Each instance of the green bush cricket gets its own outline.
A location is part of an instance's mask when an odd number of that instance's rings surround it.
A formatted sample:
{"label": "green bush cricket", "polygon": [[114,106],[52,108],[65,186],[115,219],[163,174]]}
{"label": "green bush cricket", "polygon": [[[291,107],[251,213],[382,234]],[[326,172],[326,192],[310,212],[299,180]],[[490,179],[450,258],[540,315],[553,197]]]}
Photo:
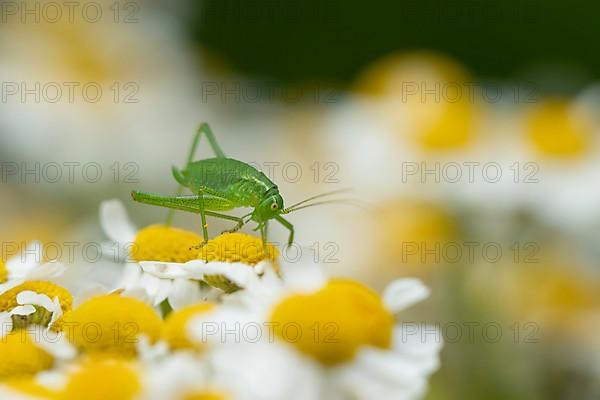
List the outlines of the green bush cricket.
{"label": "green bush cricket", "polygon": [[[175,196],[164,196],[136,191],[132,191],[132,197],[136,202],[171,208],[166,224],[170,224],[175,209],[200,214],[204,240],[200,247],[209,240],[206,216],[219,218],[237,222],[234,228],[225,232],[236,232],[251,220],[257,223],[255,230],[260,230],[263,244],[267,241],[268,221],[275,220],[289,231],[288,246],[294,242],[294,226],[281,216],[314,205],[336,202],[335,200],[307,203],[318,198],[342,192],[343,189],[310,197],[285,209],[284,202],[277,185],[270,180],[266,175],[252,166],[236,159],[227,158],[217,142],[215,136],[207,123],[203,123],[196,132],[188,155],[185,168],[172,167],[172,174],[179,184],[179,188]],[[192,161],[202,134],[206,136],[216,157],[197,161]],[[230,216],[222,213],[240,207],[249,207],[254,210],[241,217]],[[184,188],[188,188],[193,195],[182,195]]]}

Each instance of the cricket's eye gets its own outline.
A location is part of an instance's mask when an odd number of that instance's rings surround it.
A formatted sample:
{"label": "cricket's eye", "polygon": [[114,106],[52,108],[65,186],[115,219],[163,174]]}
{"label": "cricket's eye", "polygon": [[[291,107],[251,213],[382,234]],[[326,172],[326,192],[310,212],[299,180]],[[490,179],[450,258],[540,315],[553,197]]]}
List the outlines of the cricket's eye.
{"label": "cricket's eye", "polygon": [[277,203],[272,203],[271,208],[272,210],[276,210],[278,207]]}

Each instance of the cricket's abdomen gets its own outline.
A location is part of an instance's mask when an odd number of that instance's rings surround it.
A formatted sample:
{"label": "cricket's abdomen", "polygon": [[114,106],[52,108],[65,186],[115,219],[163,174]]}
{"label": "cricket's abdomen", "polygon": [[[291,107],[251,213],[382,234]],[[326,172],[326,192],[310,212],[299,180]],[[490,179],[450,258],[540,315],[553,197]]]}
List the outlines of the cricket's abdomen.
{"label": "cricket's abdomen", "polygon": [[195,193],[203,192],[228,199],[242,206],[257,207],[266,192],[277,186],[261,172],[246,163],[234,159],[224,158],[211,158],[191,163],[186,169],[181,171],[182,184]]}

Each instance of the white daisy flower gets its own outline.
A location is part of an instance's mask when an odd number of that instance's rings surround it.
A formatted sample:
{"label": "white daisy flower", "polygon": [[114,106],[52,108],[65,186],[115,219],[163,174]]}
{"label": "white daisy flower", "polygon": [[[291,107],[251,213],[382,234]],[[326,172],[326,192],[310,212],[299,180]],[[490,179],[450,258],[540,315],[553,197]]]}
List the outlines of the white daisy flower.
{"label": "white daisy flower", "polygon": [[37,293],[30,290],[22,290],[16,296],[17,305],[6,314],[10,315],[11,321],[16,316],[18,321],[23,320],[31,323],[30,317],[37,313],[37,319],[40,320],[46,319],[49,315],[50,321],[47,323],[50,328],[63,314],[59,298],[56,295],[52,300],[48,295],[41,293]]}
{"label": "white daisy flower", "polygon": [[[202,289],[197,281],[180,277],[168,278],[162,278],[144,272],[139,262],[145,257],[168,258],[181,258],[186,259],[192,257],[190,247],[195,246],[202,241],[194,233],[172,228],[160,226],[150,226],[139,230],[132,224],[122,203],[118,200],[104,201],[100,207],[100,220],[102,228],[108,237],[122,249],[129,249],[124,266],[124,270],[121,280],[117,283],[116,288],[128,290],[143,289],[149,297],[152,305],[158,305],[166,299],[174,309],[203,300],[208,296],[207,291]],[[157,262],[162,260],[147,260]],[[154,244],[156,248],[151,248]]]}
{"label": "white daisy flower", "polygon": [[5,264],[0,264],[0,334],[4,334],[18,328],[25,328],[32,324],[45,327],[49,330],[53,325],[71,305],[71,297],[68,291],[54,283],[65,273],[66,267],[61,263],[57,261],[42,263],[42,244],[34,241],[29,244],[24,252],[7,260]]}
{"label": "white daisy flower", "polygon": [[[131,249],[122,279],[118,286],[125,289],[144,288],[157,306],[167,298],[172,308],[177,309],[217,296],[220,292],[201,284],[202,281],[225,291],[233,291],[243,287],[255,276],[261,274],[272,265],[263,251],[262,244],[258,245],[260,239],[240,234],[226,234],[216,238],[203,246],[201,250],[193,249],[203,241],[197,234],[179,229],[160,225],[154,225],[138,230],[131,223],[123,205],[117,199],[102,203],[100,213],[102,226],[107,235],[122,247]],[[272,255],[277,252],[272,246]]]}
{"label": "white daisy flower", "polygon": [[525,182],[526,190],[521,195],[528,198],[529,212],[569,234],[580,232],[586,235],[595,230],[600,220],[600,191],[597,186],[588,184],[597,176],[600,165],[598,158],[600,151],[600,143],[597,139],[600,129],[600,124],[594,112],[598,105],[592,99],[581,97],[573,99],[559,98],[547,98],[534,105],[523,109],[517,116],[517,125],[515,131],[519,134],[520,142],[515,147],[522,148],[528,163],[520,162],[520,180]]}
{"label": "white daisy flower", "polygon": [[[64,4],[43,0],[38,3],[42,10],[54,5],[58,7],[58,21],[28,19],[26,24],[17,14],[5,19],[0,27],[0,49],[6,57],[0,68],[6,81],[32,88],[41,85],[37,90],[38,101],[21,101],[20,93],[4,103],[0,113],[3,127],[4,147],[20,160],[26,154],[36,161],[72,161],[75,153],[83,160],[98,160],[103,169],[116,161],[142,162],[132,157],[131,146],[135,146],[141,153],[173,159],[179,149],[173,148],[170,130],[183,131],[196,124],[198,104],[203,104],[203,113],[212,115],[204,103],[200,103],[195,87],[208,79],[203,72],[202,62],[182,38],[182,33],[174,20],[159,13],[156,7],[150,5],[124,11],[135,3],[100,0],[93,4],[101,14],[93,24],[83,18],[80,8],[71,15]],[[162,164],[146,159],[135,178],[152,177]],[[67,180],[61,180],[61,190],[97,191],[98,185],[69,185]],[[92,86],[98,90],[93,99],[87,96],[85,86]],[[120,8],[119,23],[114,22],[112,7]],[[56,94],[46,96],[45,86],[56,88]],[[17,43],[27,41],[29,50],[25,51]],[[125,146],[114,147],[112,140],[120,140]],[[53,191],[57,185],[40,185]],[[50,58],[44,54],[53,54],[57,56]],[[127,63],[119,62],[126,57]],[[150,134],[152,141],[146,140]]]}
{"label": "white daisy flower", "polygon": [[28,281],[14,281],[4,286],[0,292],[0,329],[1,333],[7,333],[19,329],[27,328],[31,325],[44,327],[49,331],[60,317],[72,307],[72,297],[68,290],[49,281],[31,280]]}
{"label": "white daisy flower", "polygon": [[[417,324],[399,324],[394,322],[394,315],[429,296],[429,291],[418,279],[402,279],[394,281],[386,288],[381,296],[356,281],[327,279],[316,268],[311,273],[288,273],[286,283],[279,282],[268,274],[250,283],[245,290],[230,296],[215,311],[195,317],[188,325],[188,333],[193,340],[210,343],[210,357],[212,368],[224,374],[231,373],[231,368],[247,368],[253,371],[260,370],[255,363],[264,362],[269,372],[252,374],[252,385],[245,385],[247,394],[251,392],[250,386],[264,393],[253,398],[267,399],[286,398],[329,399],[419,399],[425,393],[428,376],[439,367],[439,355],[442,345],[441,333],[435,328]],[[289,370],[282,374],[289,378],[273,379],[272,374]],[[298,378],[302,381],[303,395],[298,395]],[[230,378],[240,379],[241,373],[233,373]]]}

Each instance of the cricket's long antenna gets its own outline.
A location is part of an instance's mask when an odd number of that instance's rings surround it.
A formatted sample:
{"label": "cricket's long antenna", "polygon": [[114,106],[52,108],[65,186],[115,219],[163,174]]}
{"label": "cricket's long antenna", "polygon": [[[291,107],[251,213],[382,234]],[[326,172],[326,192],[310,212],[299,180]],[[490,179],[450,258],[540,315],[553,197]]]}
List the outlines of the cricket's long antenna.
{"label": "cricket's long antenna", "polygon": [[288,207],[281,211],[284,215],[290,212],[297,207],[306,203],[313,200],[327,196],[343,193],[348,192],[352,189],[348,188],[343,188],[345,189],[340,189],[328,192],[313,196],[292,205]]}
{"label": "cricket's long antenna", "polygon": [[303,209],[319,205],[334,204],[341,204],[350,205],[358,207],[367,209],[369,205],[357,199],[335,199],[333,200],[325,200],[313,203],[303,205],[292,208],[285,209],[285,214],[297,211]]}

